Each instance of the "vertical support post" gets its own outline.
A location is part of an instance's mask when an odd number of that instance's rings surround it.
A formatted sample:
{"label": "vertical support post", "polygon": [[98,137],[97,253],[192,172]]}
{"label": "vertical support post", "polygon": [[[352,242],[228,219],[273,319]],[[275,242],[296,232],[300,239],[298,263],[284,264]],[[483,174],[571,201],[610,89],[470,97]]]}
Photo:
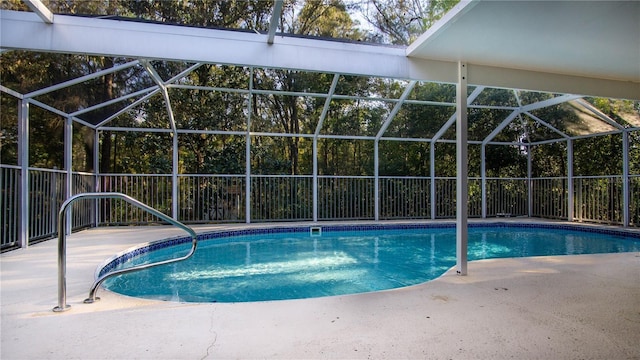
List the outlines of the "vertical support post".
{"label": "vertical support post", "polygon": [[172,135],[172,186],[172,213],[171,217],[175,220],[178,220],[179,212],[178,210],[179,206],[178,178],[179,162],[178,137],[178,133],[176,129],[174,129]]}
{"label": "vertical support post", "polygon": [[435,141],[431,141],[430,144],[430,196],[431,218],[434,221],[436,217],[436,190],[435,167]]}
{"label": "vertical support post", "polygon": [[567,139],[567,220],[571,222],[574,220],[574,184],[573,153],[573,139]]}
{"label": "vertical support post", "polygon": [[532,169],[532,152],[531,154],[532,149],[530,143],[527,147],[527,191],[528,213],[528,217],[532,217],[533,211],[533,192]]}
{"label": "vertical support post", "polygon": [[251,223],[251,132],[252,118],[253,82],[254,72],[253,68],[250,68],[249,87],[248,111],[247,120],[247,126],[245,138],[245,221],[247,224]]}
{"label": "vertical support post", "polygon": [[[72,151],[73,147],[72,143],[73,139],[73,122],[71,117],[67,117],[64,130],[64,166],[66,173],[66,181],[64,191],[64,201],[72,196],[73,178],[72,167]],[[71,234],[72,228],[71,208],[70,207],[65,217],[66,219],[66,225],[67,235]],[[54,211],[54,219],[57,212]]]}
{"label": "vertical support post", "polygon": [[318,190],[319,192],[318,185],[318,140],[317,136],[314,136],[313,141],[313,200],[313,221],[316,222],[318,221]]}
{"label": "vertical support post", "polygon": [[[94,170],[94,192],[101,192],[100,165],[100,133],[98,129],[95,129],[94,134],[93,164]],[[94,213],[93,226],[98,227],[101,216],[100,215],[100,203],[99,199],[93,199],[94,209]]]}
{"label": "vertical support post", "polygon": [[486,174],[486,147],[484,143],[481,146],[481,208],[481,215],[483,219],[487,217],[487,192],[486,185],[487,187],[486,181],[487,183]]}
{"label": "vertical support post", "polygon": [[379,221],[380,209],[380,205],[379,182],[379,140],[375,138],[374,143],[374,210],[375,214],[374,217],[375,221]]}
{"label": "vertical support post", "polygon": [[630,151],[629,144],[629,130],[625,129],[622,133],[623,164],[622,181],[623,209],[623,227],[630,227],[630,177],[629,152]]}
{"label": "vertical support post", "polygon": [[312,192],[313,199],[312,200],[313,221],[316,222],[318,221],[318,158],[318,141],[317,136],[314,136],[313,141],[313,147],[312,151],[313,155]]}
{"label": "vertical support post", "polygon": [[20,103],[18,111],[19,116],[18,135],[18,163],[21,167],[20,190],[20,227],[18,240],[20,248],[26,248],[29,244],[29,103],[27,99],[22,99]]}
{"label": "vertical support post", "polygon": [[245,221],[247,224],[251,223],[251,138],[250,131],[247,131],[246,138],[245,155],[246,159],[245,166]]}
{"label": "vertical support post", "polygon": [[457,273],[460,275],[467,275],[468,223],[468,132],[467,105],[467,67],[465,62],[458,62],[458,80],[456,90],[456,114],[457,118],[456,123],[456,161],[457,165],[456,180],[456,243]]}

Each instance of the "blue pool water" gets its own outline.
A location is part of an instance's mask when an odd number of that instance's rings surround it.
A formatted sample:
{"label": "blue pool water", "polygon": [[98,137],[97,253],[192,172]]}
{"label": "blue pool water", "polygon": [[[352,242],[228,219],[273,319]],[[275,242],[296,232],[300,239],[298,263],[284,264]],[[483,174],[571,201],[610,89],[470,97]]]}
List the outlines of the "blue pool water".
{"label": "blue pool water", "polygon": [[[218,237],[202,241],[193,257],[185,261],[121,275],[109,279],[103,284],[109,290],[131,296],[155,299],[194,302],[239,302],[307,298],[376,291],[413,285],[437,278],[456,263],[455,228],[429,228],[353,231],[323,231],[321,236],[311,236],[308,231]],[[640,251],[640,238],[616,234],[536,227],[482,227],[469,228],[468,260],[514,257],[607,253]],[[188,242],[151,251],[144,251],[116,262],[118,268],[185,255],[189,247]]]}

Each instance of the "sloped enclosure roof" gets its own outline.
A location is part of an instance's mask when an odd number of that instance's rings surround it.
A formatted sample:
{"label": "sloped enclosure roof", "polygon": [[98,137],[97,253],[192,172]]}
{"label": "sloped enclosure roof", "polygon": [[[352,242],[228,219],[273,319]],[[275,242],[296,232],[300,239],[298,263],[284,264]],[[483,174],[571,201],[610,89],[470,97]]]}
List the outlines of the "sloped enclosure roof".
{"label": "sloped enclosure roof", "polygon": [[[416,81],[420,84],[431,82],[452,84],[457,82],[458,62],[467,62],[469,85],[482,92],[484,88],[518,89],[556,93],[556,97],[537,104],[520,104],[513,102],[504,108],[506,119],[503,126],[520,114],[535,117],[535,110],[590,96],[640,100],[640,1],[462,1],[407,48],[354,42],[296,37],[276,33],[277,27],[271,25],[268,34],[192,27],[110,18],[83,17],[53,14],[38,0],[25,0],[34,12],[0,11],[0,47],[4,50],[20,50],[121,57],[133,60],[116,67],[21,95],[37,102],[41,95],[94,79],[101,74],[138,67],[145,80],[138,82],[142,87],[123,97],[101,104],[91,104],[68,115],[94,128],[106,125],[119,114],[168,88],[184,86],[179,83],[188,77],[190,72],[205,64],[240,66],[249,69],[270,68],[327,73],[335,76],[335,87],[316,93],[283,94],[277,89],[253,89],[248,83],[236,89],[210,88],[202,90],[221,91],[245,94],[272,94],[326,98],[325,112],[334,100],[363,99],[374,105],[381,100],[387,102],[388,120],[376,136],[381,137],[397,113],[408,104],[429,104],[428,99],[413,99],[410,92]],[[338,78],[352,75],[397,79],[407,91],[403,97],[396,96],[340,94]],[[605,132],[623,127],[584,102],[574,107],[585,114],[581,119],[601,123],[585,133]],[[184,72],[163,78],[154,70],[153,60],[181,61],[185,64]],[[91,119],[90,112],[107,107],[113,109],[111,117]],[[275,1],[271,24],[277,22],[282,2]],[[638,127],[637,114],[631,114],[626,121],[631,127]],[[469,105],[484,106],[473,101],[479,93],[469,97]],[[320,123],[314,135],[325,134]],[[455,103],[448,102],[441,105],[454,108]],[[451,125],[452,116],[441,132]],[[578,131],[567,136],[585,135]],[[433,134],[433,140],[444,134]]]}
{"label": "sloped enclosure roof", "polygon": [[468,62],[469,84],[640,100],[640,1],[483,1],[475,0],[461,2],[407,49],[286,37],[275,34],[275,27],[271,27],[269,34],[241,33],[221,30],[189,28],[159,24],[151,24],[47,14],[46,7],[38,14],[2,10],[0,44],[3,49],[17,49],[216,63],[377,76],[452,83],[456,82],[457,61]]}
{"label": "sloped enclosure roof", "polygon": [[464,61],[480,65],[607,79],[640,82],[640,2],[636,1],[471,1],[461,3],[440,22],[425,33],[407,49],[407,55],[412,57],[450,61]]}

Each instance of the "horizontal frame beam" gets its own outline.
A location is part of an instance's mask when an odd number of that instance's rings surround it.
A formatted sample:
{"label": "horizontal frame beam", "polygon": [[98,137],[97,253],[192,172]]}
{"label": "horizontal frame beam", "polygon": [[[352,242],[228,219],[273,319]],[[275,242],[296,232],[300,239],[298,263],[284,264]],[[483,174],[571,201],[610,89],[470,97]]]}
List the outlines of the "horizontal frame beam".
{"label": "horizontal frame beam", "polygon": [[[10,49],[105,56],[154,59],[263,67],[382,77],[443,83],[457,83],[457,62],[421,59],[407,57],[405,48],[284,36],[271,45],[264,41],[264,35],[248,32],[197,28],[173,25],[58,15],[54,24],[45,24],[35,13],[1,10],[0,43],[3,49]],[[557,74],[479,65],[468,63],[468,84],[473,85],[530,90],[636,100],[640,99],[640,83],[636,82]],[[234,51],[209,51],[233,47]],[[123,37],[129,41],[122,42]]]}

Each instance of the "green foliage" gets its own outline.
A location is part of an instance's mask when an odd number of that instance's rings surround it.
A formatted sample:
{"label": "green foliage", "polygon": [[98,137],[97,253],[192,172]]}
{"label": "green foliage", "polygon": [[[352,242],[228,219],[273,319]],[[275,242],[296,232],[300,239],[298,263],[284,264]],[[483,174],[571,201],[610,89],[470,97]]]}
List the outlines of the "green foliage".
{"label": "green foliage", "polygon": [[19,100],[2,92],[0,92],[0,121],[0,163],[4,164],[17,165],[18,161],[18,116]]}
{"label": "green foliage", "polygon": [[378,29],[379,34],[372,34],[366,39],[370,41],[404,45],[408,45],[429,28],[449,10],[457,4],[460,0],[431,0],[427,1],[395,0],[372,0],[355,5],[363,14],[368,23]]}
{"label": "green foliage", "polygon": [[[326,95],[334,78],[333,74],[277,69],[252,69],[241,66],[203,64],[178,83],[207,89],[169,88],[170,105],[180,130],[203,130],[205,134],[180,134],[179,139],[179,173],[216,174],[241,174],[245,172],[246,131],[261,133],[314,134],[325,105]],[[280,20],[279,31],[307,36],[318,36],[359,40],[376,40],[374,35],[364,34],[349,12],[355,9],[362,11],[366,20],[381,31],[383,40],[397,44],[406,44],[414,39],[457,3],[453,1],[378,0],[359,3],[330,0],[304,2],[287,0]],[[46,3],[56,13],[103,15],[107,14],[182,25],[267,31],[273,4],[269,1],[126,0],[82,1],[50,0]],[[75,123],[73,137],[73,170],[133,173],[171,173],[173,141],[169,133],[102,131],[98,145],[90,128]],[[409,81],[341,75],[334,94],[367,99],[340,98],[331,100],[320,133],[324,135],[376,136],[396,103],[377,99],[399,99]],[[3,86],[23,94],[125,63],[131,59],[12,51],[1,54],[0,76]],[[156,84],[140,65],[38,96],[37,100],[66,112],[74,112]],[[252,174],[311,174],[313,170],[312,140],[299,136],[251,136]],[[318,172],[325,175],[373,175],[373,141],[324,138],[318,140]],[[535,119],[541,119],[560,132],[568,132],[567,124],[580,124],[581,118],[568,106],[552,106],[521,115],[499,132],[493,140],[503,142],[534,142],[560,138],[558,134]],[[455,112],[455,106],[405,103],[385,132],[383,137],[432,139]],[[32,105],[30,109],[31,166],[62,167],[64,118]],[[619,174],[622,167],[620,135],[612,135],[576,141],[574,145],[574,162],[576,175]],[[428,142],[380,141],[380,175],[428,176],[430,172],[430,146]],[[108,126],[170,129],[165,98],[157,94],[135,108],[117,117]],[[487,176],[525,177],[527,165],[527,147],[489,145],[486,149]],[[18,99],[2,92],[0,99],[0,159],[3,164],[17,164],[17,137]],[[566,176],[566,142],[536,146],[532,151],[534,176]],[[553,94],[485,88],[473,104],[514,107],[551,99]],[[472,107],[469,111],[469,139],[482,141],[514,110]],[[640,102],[594,98],[586,100],[624,127],[638,126],[633,119],[640,118]],[[450,103],[455,102],[455,86],[449,84],[417,83],[408,100]],[[436,176],[455,176],[455,143],[436,143]],[[132,99],[77,115],[82,120],[95,125],[137,99]],[[169,80],[194,64],[155,60],[151,64],[163,80]],[[632,173],[640,173],[639,134],[635,131],[630,133],[630,161]],[[473,177],[480,174],[480,146],[469,146],[469,168]],[[249,83],[257,90],[278,90],[283,94],[245,94],[224,89],[249,90]],[[3,1],[4,8],[25,10],[20,0]],[[455,124],[445,132],[442,139],[455,140]],[[93,164],[95,146],[100,146],[100,164]],[[239,132],[243,135],[220,135],[212,133],[219,130]]]}
{"label": "green foliage", "polygon": [[430,143],[414,142],[380,141],[380,161],[379,170],[381,176],[430,176]]}
{"label": "green foliage", "polygon": [[486,165],[487,177],[527,177],[527,158],[523,150],[516,146],[493,145],[493,146],[486,146]]}
{"label": "green foliage", "polygon": [[295,6],[287,6],[283,14],[283,23],[285,32],[306,35],[334,38],[358,39],[362,37],[360,33],[354,26],[354,23],[348,13],[345,4],[339,0],[320,1],[322,0],[310,0],[303,2],[302,8],[296,16],[295,10]]}
{"label": "green foliage", "polygon": [[588,176],[622,174],[622,138],[619,134],[574,140],[574,174],[579,175]]}

